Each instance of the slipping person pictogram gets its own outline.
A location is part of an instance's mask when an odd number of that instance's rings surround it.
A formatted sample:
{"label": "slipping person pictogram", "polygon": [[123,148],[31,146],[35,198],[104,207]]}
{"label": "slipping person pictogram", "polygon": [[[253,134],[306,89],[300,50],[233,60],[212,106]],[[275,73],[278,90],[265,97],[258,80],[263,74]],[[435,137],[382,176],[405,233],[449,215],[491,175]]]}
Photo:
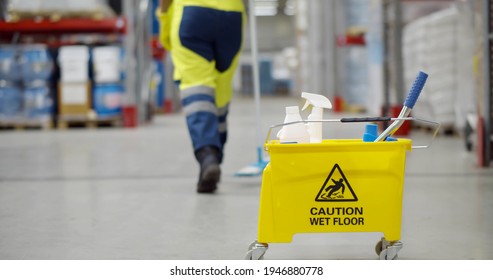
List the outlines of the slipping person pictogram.
{"label": "slipping person pictogram", "polygon": [[332,195],[340,190],[341,190],[341,195],[337,197],[343,197],[343,195],[345,190],[345,186],[343,182],[344,181],[343,178],[341,178],[337,181],[333,180],[335,179],[331,179],[334,183],[334,185],[329,185],[329,186],[325,188],[325,192],[328,192],[327,197],[330,199],[334,198],[332,196]]}
{"label": "slipping person pictogram", "polygon": [[335,164],[324,182],[317,195],[315,201],[322,202],[326,202],[359,201],[347,178],[338,164]]}

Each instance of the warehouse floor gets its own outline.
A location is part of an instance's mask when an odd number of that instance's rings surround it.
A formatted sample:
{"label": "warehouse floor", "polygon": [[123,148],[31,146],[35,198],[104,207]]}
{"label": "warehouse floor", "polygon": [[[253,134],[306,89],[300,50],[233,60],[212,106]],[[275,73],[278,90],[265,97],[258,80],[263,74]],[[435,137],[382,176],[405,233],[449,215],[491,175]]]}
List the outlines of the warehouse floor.
{"label": "warehouse floor", "polygon": [[[244,257],[249,243],[256,239],[259,196],[261,177],[234,177],[235,172],[257,160],[254,103],[251,98],[237,97],[233,102],[230,117],[230,134],[220,187],[215,195],[196,194],[195,187],[198,168],[192,155],[183,117],[180,113],[156,117],[151,124],[134,129],[78,129],[42,131],[0,131],[0,259],[240,259]],[[493,259],[493,202],[493,169],[477,169],[475,155],[465,151],[463,140],[459,137],[440,135],[429,150],[414,150],[408,154],[405,178],[401,239],[404,245],[399,254],[399,259]],[[381,233],[296,234],[291,244],[270,244],[265,259],[377,259],[373,246],[382,237]],[[284,105],[303,105],[295,98],[263,98],[262,103],[262,137],[266,135],[267,127],[284,120]],[[360,127],[348,125],[343,128],[339,125],[327,132],[330,137],[340,137],[354,133],[358,138],[362,131]],[[416,144],[425,143],[432,134],[414,130],[411,136]],[[342,117],[332,113],[328,117]]]}

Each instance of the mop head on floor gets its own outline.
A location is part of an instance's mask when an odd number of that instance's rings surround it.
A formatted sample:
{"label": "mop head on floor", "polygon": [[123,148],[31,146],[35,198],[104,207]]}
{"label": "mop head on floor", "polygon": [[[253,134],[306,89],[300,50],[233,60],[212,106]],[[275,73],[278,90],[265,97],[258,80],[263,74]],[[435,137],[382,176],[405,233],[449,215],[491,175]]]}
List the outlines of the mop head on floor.
{"label": "mop head on floor", "polygon": [[269,162],[269,160],[264,160],[262,149],[261,147],[257,147],[257,151],[258,161],[255,163],[249,165],[241,169],[237,172],[236,171],[235,176],[256,176],[261,175],[266,166]]}
{"label": "mop head on floor", "polygon": [[253,176],[257,176],[261,175],[264,169],[268,163],[268,161],[260,161],[255,163],[254,163],[245,167],[241,169],[235,173],[235,176],[244,177]]}

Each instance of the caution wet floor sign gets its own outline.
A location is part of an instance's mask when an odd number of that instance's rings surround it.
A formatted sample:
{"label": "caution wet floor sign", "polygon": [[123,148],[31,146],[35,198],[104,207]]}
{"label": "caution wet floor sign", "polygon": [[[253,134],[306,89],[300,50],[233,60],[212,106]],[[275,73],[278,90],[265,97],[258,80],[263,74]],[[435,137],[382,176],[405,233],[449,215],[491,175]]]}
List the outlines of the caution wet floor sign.
{"label": "caution wet floor sign", "polygon": [[[359,207],[314,207],[310,208],[310,223],[312,226],[325,225],[364,225],[363,207]],[[333,202],[354,201],[358,201],[358,199],[348,180],[342,171],[339,165],[335,164],[321,188],[315,200],[318,202]]]}
{"label": "caution wet floor sign", "polygon": [[357,140],[325,140],[320,144],[281,144],[277,141],[270,141],[266,146],[270,156],[270,162],[263,173],[259,213],[258,241],[267,243],[276,242],[291,242],[293,234],[333,232],[383,232],[387,240],[398,240],[400,236],[400,229],[402,209],[402,198],[404,183],[404,172],[406,152],[411,149],[411,140],[401,139],[395,142],[368,143]]}
{"label": "caution wet floor sign", "polygon": [[318,201],[324,201],[328,202],[333,201],[358,201],[357,197],[347,179],[338,164],[335,164],[324,183],[317,196],[315,200]]}

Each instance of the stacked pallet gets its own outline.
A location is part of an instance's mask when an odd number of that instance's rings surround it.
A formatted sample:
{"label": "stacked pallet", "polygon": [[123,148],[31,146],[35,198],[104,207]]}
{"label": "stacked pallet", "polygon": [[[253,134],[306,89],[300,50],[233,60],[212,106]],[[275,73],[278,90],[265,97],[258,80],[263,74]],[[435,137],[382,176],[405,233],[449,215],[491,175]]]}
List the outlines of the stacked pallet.
{"label": "stacked pallet", "polygon": [[12,129],[16,130],[37,129],[48,130],[53,128],[53,125],[51,117],[40,118],[34,119],[28,119],[21,117],[15,117],[17,118],[4,119],[0,118],[0,130],[12,130]]}
{"label": "stacked pallet", "polygon": [[448,8],[418,19],[404,26],[403,35],[404,78],[406,88],[410,88],[415,78],[416,73],[421,70],[429,74],[429,78],[417,103],[413,110],[413,115],[418,118],[434,120],[440,122],[446,131],[461,131],[464,126],[467,113],[474,110],[474,86],[473,67],[474,35],[472,22],[468,22],[467,10],[458,5],[454,5]]}
{"label": "stacked pallet", "polygon": [[[122,98],[124,89],[121,83],[120,62],[120,48],[115,46],[103,47],[95,47],[91,49],[86,45],[62,46],[59,51],[58,62],[60,69],[60,79],[58,83],[58,112],[57,119],[59,128],[66,128],[75,125],[82,125],[86,127],[96,127],[106,122],[115,126],[120,125],[122,105]],[[88,69],[90,66],[89,57],[92,57],[92,63],[94,76],[92,81]]]}
{"label": "stacked pallet", "polygon": [[4,45],[0,46],[0,128],[29,128],[33,127],[44,128],[51,127],[53,106],[53,91],[50,85],[50,81],[54,65],[50,53],[45,45],[37,44],[35,45]]}
{"label": "stacked pallet", "polygon": [[7,6],[7,19],[14,22],[23,19],[44,18],[56,21],[65,18],[84,18],[101,19],[115,16],[113,11],[106,5],[105,1],[97,0],[83,0],[85,1],[67,0],[62,1],[56,0],[41,0],[37,1],[27,0],[9,0]]}
{"label": "stacked pallet", "polygon": [[122,118],[119,116],[114,116],[98,117],[94,114],[90,114],[86,116],[80,115],[62,115],[58,117],[57,124],[57,128],[60,129],[74,128],[78,127],[85,128],[90,128],[88,129],[103,127],[118,127],[122,126]]}

